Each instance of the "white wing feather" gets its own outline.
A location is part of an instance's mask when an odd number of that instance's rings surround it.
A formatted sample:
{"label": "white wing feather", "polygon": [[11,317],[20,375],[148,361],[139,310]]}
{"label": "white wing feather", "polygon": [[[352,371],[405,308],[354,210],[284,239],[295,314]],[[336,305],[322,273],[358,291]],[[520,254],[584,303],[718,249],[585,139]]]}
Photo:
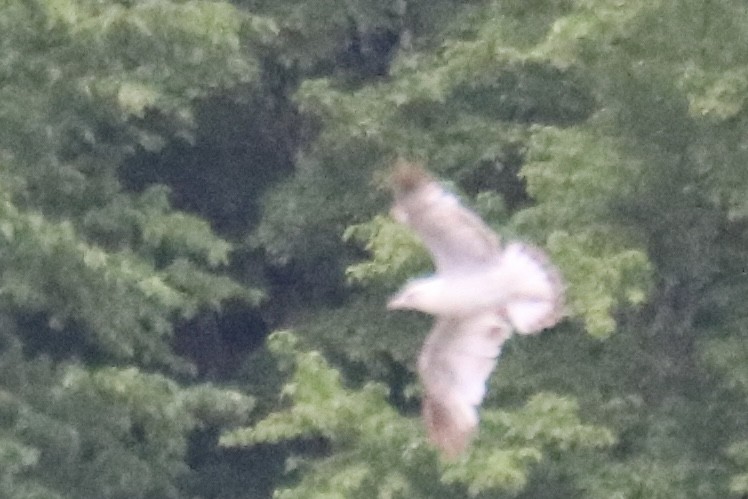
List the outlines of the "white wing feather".
{"label": "white wing feather", "polygon": [[[402,170],[401,182],[404,186],[396,189],[396,200],[391,212],[396,220],[410,227],[422,240],[432,256],[437,272],[448,272],[489,262],[499,256],[500,242],[498,236],[475,214],[461,205],[456,196],[445,190],[432,178],[422,170],[411,169]],[[397,171],[394,182],[398,182]]]}
{"label": "white wing feather", "polygon": [[486,382],[494,368],[503,343],[511,334],[511,328],[495,314],[491,313],[465,319],[439,318],[426,341],[419,357],[418,370],[425,392],[422,412],[430,439],[449,457],[454,457],[465,449],[478,424],[477,409],[486,394]]}
{"label": "white wing feather", "polygon": [[545,255],[538,249],[522,243],[512,243],[501,253],[500,270],[496,278],[504,288],[508,297],[503,306],[503,312],[514,327],[521,334],[529,334],[536,333],[557,323],[562,313],[563,287],[559,273],[550,263]]}

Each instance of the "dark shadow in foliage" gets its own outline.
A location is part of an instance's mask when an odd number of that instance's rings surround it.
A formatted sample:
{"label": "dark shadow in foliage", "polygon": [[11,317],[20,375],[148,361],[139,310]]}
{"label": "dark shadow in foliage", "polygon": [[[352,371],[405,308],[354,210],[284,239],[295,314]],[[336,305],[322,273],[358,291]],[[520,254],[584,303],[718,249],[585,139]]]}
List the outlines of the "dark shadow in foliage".
{"label": "dark shadow in foliage", "polygon": [[365,32],[361,27],[352,20],[349,28],[343,49],[337,54],[336,59],[335,69],[344,71],[343,79],[352,84],[370,84],[372,79],[384,77],[388,75],[391,62],[398,48],[401,36],[399,32],[382,26],[375,27]]}
{"label": "dark shadow in foliage", "polygon": [[527,193],[525,180],[518,175],[524,161],[524,157],[519,146],[512,148],[505,148],[502,152],[505,157],[492,161],[484,161],[474,168],[463,170],[458,174],[457,182],[465,192],[473,196],[486,191],[500,193],[507,209],[511,212],[527,206],[531,203],[531,199]]}
{"label": "dark shadow in foliage", "polygon": [[236,302],[225,305],[221,313],[207,311],[178,326],[175,333],[174,348],[178,354],[188,359],[195,365],[199,378],[210,380],[227,380],[233,378],[249,353],[261,345],[268,332],[268,328],[259,311],[247,308],[246,304]]}
{"label": "dark shadow in foliage", "polygon": [[187,463],[192,471],[190,478],[183,488],[185,493],[196,494],[203,499],[249,499],[270,497],[283,471],[288,452],[283,446],[259,445],[246,448],[222,448],[217,445],[219,432],[215,427],[194,433],[190,438]]}
{"label": "dark shadow in foliage", "polygon": [[284,95],[275,95],[270,98],[225,96],[206,100],[199,105],[195,143],[191,144],[184,140],[174,140],[158,153],[141,152],[129,160],[121,172],[121,178],[127,189],[139,191],[153,184],[166,184],[172,189],[172,202],[176,208],[197,214],[209,220],[213,228],[223,237],[242,238],[259,219],[258,204],[261,194],[275,182],[293,170],[292,159],[298,144],[301,122],[293,107]]}
{"label": "dark shadow in foliage", "polygon": [[23,352],[28,358],[47,357],[57,362],[62,362],[77,359],[83,360],[88,365],[108,365],[117,361],[106,352],[101,350],[91,339],[91,335],[81,325],[69,320],[63,325],[57,325],[56,321],[44,312],[32,312],[22,313],[18,312],[14,318],[14,327],[18,336],[22,338]]}
{"label": "dark shadow in foliage", "polygon": [[[238,89],[236,94],[220,96],[203,101],[198,105],[194,142],[175,138],[157,153],[142,150],[128,160],[119,173],[123,186],[132,191],[141,191],[155,184],[164,184],[170,187],[172,206],[207,219],[218,234],[230,240],[242,240],[260,218],[260,200],[263,192],[293,171],[293,157],[302,139],[304,124],[289,97],[295,86],[293,72],[285,70],[272,61],[264,61],[264,76],[259,89]],[[269,327],[258,311],[237,303],[225,305],[222,313],[204,312],[176,327],[174,344],[177,352],[192,361],[202,379],[229,379],[248,353],[262,343]],[[261,255],[239,247],[232,255],[229,272],[235,279],[256,285],[266,279]]]}

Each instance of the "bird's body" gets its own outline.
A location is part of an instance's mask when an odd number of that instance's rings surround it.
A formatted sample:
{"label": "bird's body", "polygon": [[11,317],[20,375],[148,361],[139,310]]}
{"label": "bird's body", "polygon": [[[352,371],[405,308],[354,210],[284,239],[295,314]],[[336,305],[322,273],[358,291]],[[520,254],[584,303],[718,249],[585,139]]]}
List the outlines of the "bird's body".
{"label": "bird's body", "polygon": [[548,296],[554,292],[552,288],[557,284],[557,279],[548,279],[547,272],[538,272],[540,257],[538,250],[519,243],[513,243],[500,254],[475,267],[465,266],[449,271],[439,272],[432,276],[412,280],[387,303],[390,309],[402,308],[413,309],[438,316],[468,317],[488,311],[506,315],[520,333],[530,333],[544,328],[548,322],[555,321],[552,313],[557,305],[554,300],[548,300]]}
{"label": "bird's body", "polygon": [[495,286],[496,280],[487,279],[486,273],[478,272],[450,275],[437,275],[411,280],[402,291],[391,299],[388,304],[388,308],[392,309],[401,308],[417,310],[434,315],[446,315],[458,317],[468,317],[487,309],[494,307],[498,310],[501,303],[505,301],[504,293],[500,286]]}
{"label": "bird's body", "polygon": [[494,367],[502,346],[515,330],[523,334],[532,334],[555,324],[561,316],[562,287],[559,275],[540,250],[521,243],[512,243],[502,249],[498,236],[475,214],[461,205],[454,195],[446,191],[419,166],[402,162],[393,173],[395,200],[392,212],[394,218],[414,230],[430,251],[436,267],[435,275],[411,281],[387,303],[389,309],[414,309],[436,316],[436,322],[419,356],[418,371],[425,391],[422,412],[430,438],[447,456],[455,456],[466,448],[478,422],[477,409],[485,395],[486,381]]}

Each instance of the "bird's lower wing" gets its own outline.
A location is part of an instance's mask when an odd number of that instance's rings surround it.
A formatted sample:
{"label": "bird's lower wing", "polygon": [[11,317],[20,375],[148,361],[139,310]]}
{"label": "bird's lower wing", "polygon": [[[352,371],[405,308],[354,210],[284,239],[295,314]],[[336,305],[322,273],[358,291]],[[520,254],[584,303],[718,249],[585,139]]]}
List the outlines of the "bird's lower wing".
{"label": "bird's lower wing", "polygon": [[422,411],[429,438],[447,457],[455,457],[465,450],[478,424],[477,409],[484,397],[486,390],[486,381],[494,368],[503,343],[511,334],[510,326],[496,313],[487,313],[475,317],[463,318],[442,317],[438,319],[421,352],[418,363],[418,370],[425,392]]}

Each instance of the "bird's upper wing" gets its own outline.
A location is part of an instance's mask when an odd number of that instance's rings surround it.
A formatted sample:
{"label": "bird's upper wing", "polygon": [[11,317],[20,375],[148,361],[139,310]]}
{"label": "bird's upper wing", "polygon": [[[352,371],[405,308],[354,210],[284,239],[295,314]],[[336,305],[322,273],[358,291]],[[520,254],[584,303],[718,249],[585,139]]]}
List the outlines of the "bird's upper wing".
{"label": "bird's upper wing", "polygon": [[511,327],[496,313],[486,313],[477,316],[466,318],[439,317],[420,354],[418,362],[418,371],[425,390],[423,401],[423,416],[430,440],[448,457],[453,457],[461,453],[467,446],[478,422],[477,409],[485,396],[487,379],[494,368],[503,343],[511,334]]}
{"label": "bird's upper wing", "polygon": [[395,169],[392,177],[395,194],[395,202],[391,212],[396,220],[409,226],[421,239],[431,254],[438,272],[449,272],[456,269],[487,263],[496,257],[500,248],[499,238],[477,215],[462,205],[455,195],[445,190],[429,175],[420,166],[408,163],[400,163]]}

